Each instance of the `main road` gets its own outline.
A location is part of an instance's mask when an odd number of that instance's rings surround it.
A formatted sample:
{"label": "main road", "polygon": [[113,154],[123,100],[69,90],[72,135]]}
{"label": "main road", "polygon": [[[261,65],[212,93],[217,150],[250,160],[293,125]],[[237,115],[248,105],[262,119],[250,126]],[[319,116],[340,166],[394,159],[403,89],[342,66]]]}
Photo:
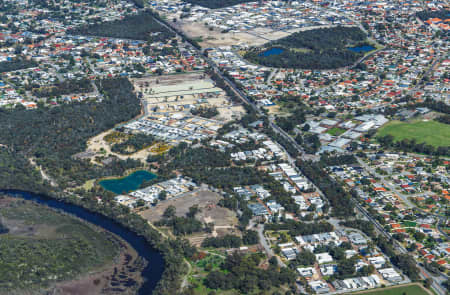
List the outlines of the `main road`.
{"label": "main road", "polygon": [[[370,215],[368,211],[359,204],[358,200],[354,200],[355,208],[367,219],[374,225],[377,232],[393,242],[394,249],[398,252],[402,254],[407,254],[408,252],[397,240],[393,239],[391,234],[385,230],[383,226],[374,218]],[[420,275],[423,279],[430,278],[432,279],[432,286],[435,291],[440,295],[446,295],[446,290],[442,287],[442,283],[448,279],[448,277],[442,274],[438,276],[434,276],[431,274],[423,267],[417,263],[416,264],[420,272]]]}
{"label": "main road", "polygon": [[[255,112],[261,116],[266,116],[259,107],[254,104],[236,85],[236,84],[223,74],[214,62],[200,49],[196,47],[193,43],[186,39],[186,42],[194,48],[199,55],[203,57],[214,71],[233,91],[242,101],[244,103],[250,106]],[[394,239],[392,239],[390,233],[386,232],[384,228],[356,201],[355,204],[356,209],[368,219],[375,227],[378,232],[390,240],[394,241],[394,247],[398,252],[406,254],[407,250]],[[310,159],[303,150],[292,137],[279,127],[274,121],[273,117],[269,117],[269,125],[273,131],[282,137],[292,145],[299,153],[302,160],[306,160]],[[440,295],[444,295],[447,293],[441,285],[445,276],[433,277],[422,267],[418,263],[417,266],[420,270],[422,279],[430,277],[433,281],[432,286],[435,291]],[[183,36],[184,35],[165,23],[161,22],[160,23],[179,36]],[[316,187],[318,192],[323,195],[323,193]],[[293,161],[289,156],[290,162]],[[260,233],[261,228],[258,228]]]}
{"label": "main road", "polygon": [[[226,76],[222,72],[212,60],[200,49],[188,39],[184,38],[184,34],[168,24],[159,20],[156,21],[159,23],[182,38],[186,40],[185,42],[194,48],[198,55],[203,57],[210,67],[232,90],[245,104],[250,106],[258,115],[262,116],[266,116],[259,107],[248,98],[246,94],[241,91],[237,85]],[[306,154],[302,148],[298,145],[294,139],[277,125],[276,124],[273,117],[269,117],[270,126],[274,132],[278,134],[293,145],[300,154],[303,160],[309,159]]]}
{"label": "main road", "polygon": [[[402,254],[407,254],[408,252],[397,240],[393,239],[390,233],[386,231],[382,225],[368,213],[366,209],[361,206],[358,202],[358,200],[354,200],[354,202],[356,209],[374,225],[377,232],[393,242],[394,249],[398,252]],[[423,267],[417,263],[416,264],[419,270],[421,278],[425,279],[430,278],[432,279],[432,286],[435,292],[440,295],[447,295],[446,290],[442,287],[442,283],[448,279],[445,275],[442,274],[436,277],[431,274]]]}
{"label": "main road", "polygon": [[[250,106],[260,115],[265,116],[265,114],[251,101],[248,98],[232,81],[221,72],[214,62],[213,62],[199,50],[197,49],[200,54],[205,57],[208,63],[217,75],[218,74],[225,82],[238,96],[245,103]],[[397,251],[403,254],[408,253],[406,249],[391,236],[390,233],[386,232],[384,228],[357,202],[355,202],[357,210],[363,214],[375,227],[380,234],[393,241],[394,241],[394,246]],[[304,151],[296,142],[292,137],[283,130],[274,122],[273,117],[269,117],[270,126],[274,132],[278,134],[291,143],[300,154],[303,160],[307,160],[308,157]],[[433,282],[432,285],[433,289],[440,295],[444,295],[447,293],[441,285],[446,278],[445,276],[434,277],[423,267],[418,264],[416,264],[420,271],[421,278],[431,278]],[[317,187],[315,188],[323,195]]]}

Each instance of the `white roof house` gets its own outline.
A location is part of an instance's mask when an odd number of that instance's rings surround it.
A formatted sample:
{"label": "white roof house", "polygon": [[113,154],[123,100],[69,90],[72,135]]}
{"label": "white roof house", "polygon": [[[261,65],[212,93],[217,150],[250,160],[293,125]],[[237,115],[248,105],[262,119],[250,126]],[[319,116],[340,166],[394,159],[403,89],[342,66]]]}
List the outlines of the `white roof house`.
{"label": "white roof house", "polygon": [[320,264],[332,262],[333,260],[332,256],[328,253],[324,252],[326,253],[321,253],[315,254],[316,258],[316,259],[318,262]]}

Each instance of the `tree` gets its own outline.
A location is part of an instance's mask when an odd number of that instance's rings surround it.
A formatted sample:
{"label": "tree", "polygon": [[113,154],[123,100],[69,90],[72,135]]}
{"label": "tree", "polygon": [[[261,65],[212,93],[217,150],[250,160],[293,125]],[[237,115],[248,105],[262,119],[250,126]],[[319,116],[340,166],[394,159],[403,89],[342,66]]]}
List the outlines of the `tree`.
{"label": "tree", "polygon": [[[327,69],[343,67],[354,63],[364,53],[357,53],[347,49],[347,45],[353,43],[364,43],[366,39],[366,34],[358,28],[348,28],[339,26],[334,28],[316,29],[295,33],[281,39],[274,41],[263,47],[258,47],[252,48],[245,54],[245,58],[253,62],[261,64],[265,66],[283,68],[287,67],[292,68]],[[282,53],[271,55],[260,54],[264,51],[273,48],[283,48]],[[301,52],[290,49],[293,48],[308,48],[307,52]]]}
{"label": "tree", "polygon": [[330,249],[330,253],[333,258],[338,261],[345,259],[345,252],[343,248],[341,247],[333,247]]}
{"label": "tree", "polygon": [[427,278],[424,282],[424,284],[425,288],[430,289],[431,285],[432,285],[433,281],[431,278]]}
{"label": "tree", "polygon": [[158,199],[161,200],[166,200],[167,196],[167,192],[164,190],[162,190],[158,195]]}
{"label": "tree", "polygon": [[310,125],[309,124],[305,124],[302,128],[302,130],[306,132],[310,130]]}
{"label": "tree", "polygon": [[237,248],[241,246],[242,242],[241,238],[238,238],[240,237],[228,234],[223,237],[209,237],[204,239],[202,243],[202,247],[227,248]]}
{"label": "tree", "polygon": [[206,277],[204,282],[206,287],[213,289],[227,289],[227,284],[228,278],[227,280],[227,275],[222,272],[218,271],[212,271]]}
{"label": "tree", "polygon": [[197,213],[201,212],[201,209],[198,208],[198,205],[194,205],[190,207],[188,212],[186,214],[187,217],[190,218],[194,218]]}
{"label": "tree", "polygon": [[[92,165],[85,161],[78,159],[75,155],[86,149],[86,141],[93,136],[110,129],[120,122],[128,121],[140,113],[139,101],[133,91],[133,85],[126,79],[122,78],[97,80],[96,85],[105,96],[101,102],[88,101],[77,103],[66,104],[46,110],[39,109],[29,110],[17,108],[2,112],[0,116],[0,125],[4,127],[0,133],[0,141],[14,150],[14,153],[20,154],[25,158],[34,158],[37,164],[41,166],[58,184],[63,189],[70,185],[80,185],[90,179],[123,174],[125,170],[139,167],[141,164],[134,160],[123,160],[111,158],[111,163],[100,166]],[[16,178],[15,182],[23,184],[17,185],[2,174],[0,181],[6,183],[0,187],[6,188],[11,187],[26,189],[23,185],[30,185],[29,180]],[[20,174],[16,171],[16,176]],[[48,191],[48,187],[43,191]]]}
{"label": "tree", "polygon": [[415,281],[419,279],[420,279],[419,273],[419,269],[417,268],[415,260],[410,256],[407,254],[403,254],[395,255],[395,254],[390,256],[391,260],[392,263],[403,271],[411,280]]}
{"label": "tree", "polygon": [[364,266],[358,271],[359,275],[363,276],[367,276],[373,273],[374,273],[375,269],[376,268],[372,265],[367,265],[369,266]]}
{"label": "tree", "polygon": [[393,235],[393,238],[401,242],[405,241],[406,237],[405,235],[400,233],[397,233]]}
{"label": "tree", "polygon": [[259,237],[256,231],[252,230],[246,230],[244,234],[242,240],[243,238],[243,243],[246,245],[253,245],[259,243]]}
{"label": "tree", "polygon": [[145,206],[145,201],[141,199],[139,199],[138,201],[137,199],[136,205],[137,207],[141,207]]}
{"label": "tree", "polygon": [[[138,40],[145,40],[150,39],[151,42],[160,41],[165,41],[175,36],[175,34],[157,21],[157,15],[147,9],[146,11],[142,11],[138,14],[128,15],[122,19],[113,21],[108,21],[90,25],[86,25],[67,30],[69,34],[78,35],[104,36],[107,37],[131,39]],[[151,34],[157,32],[159,34]]]}
{"label": "tree", "polygon": [[419,242],[421,242],[426,236],[425,234],[419,231],[415,231],[413,235],[415,239]]}
{"label": "tree", "polygon": [[340,278],[346,278],[346,277],[354,275],[355,271],[355,267],[354,266],[355,262],[354,259],[343,259],[338,263],[337,270],[337,276]]}
{"label": "tree", "polygon": [[278,265],[278,260],[276,256],[272,256],[269,260],[270,261],[268,261],[271,266],[277,267]]}
{"label": "tree", "polygon": [[316,259],[315,255],[310,251],[305,249],[298,253],[295,260],[298,264],[306,266],[312,265],[315,263]]}
{"label": "tree", "polygon": [[445,281],[442,285],[450,292],[450,279],[449,279]]}
{"label": "tree", "polygon": [[170,207],[167,207],[163,214],[163,217],[167,219],[171,219],[171,218],[175,217],[176,213],[176,207],[172,205],[168,206]]}

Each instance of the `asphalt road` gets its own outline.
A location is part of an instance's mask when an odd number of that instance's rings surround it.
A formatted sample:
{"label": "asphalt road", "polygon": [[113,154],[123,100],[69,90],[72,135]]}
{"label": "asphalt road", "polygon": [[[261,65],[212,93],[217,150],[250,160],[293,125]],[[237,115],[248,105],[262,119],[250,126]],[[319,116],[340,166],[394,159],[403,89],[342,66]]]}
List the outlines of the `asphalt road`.
{"label": "asphalt road", "polygon": [[[364,216],[374,225],[377,232],[393,242],[394,249],[398,252],[402,254],[407,254],[408,252],[399,242],[392,238],[391,234],[385,231],[384,227],[375,219],[359,204],[357,200],[355,200],[355,206],[358,211]],[[423,279],[430,278],[433,280],[432,286],[435,292],[440,295],[446,295],[446,290],[442,287],[442,283],[447,280],[446,276],[442,275],[435,277],[430,274],[425,268],[416,263],[416,265],[420,271],[420,275]]]}
{"label": "asphalt road", "polygon": [[[205,58],[205,59],[213,70],[217,73],[245,104],[249,105],[260,115],[265,115],[254,103],[250,101],[246,95],[229,79],[221,72],[214,62],[212,62],[200,49],[196,49],[197,53]],[[273,119],[270,122],[270,126],[274,132],[280,135],[286,140],[290,142],[296,148],[300,154],[302,159],[307,159],[306,154],[300,146],[296,143],[294,139],[278,126],[275,123]],[[432,277],[424,268],[417,264],[417,267],[420,269],[422,278],[431,277],[433,281],[432,288],[440,295],[444,295],[447,293],[441,285],[442,281],[440,278]],[[387,233],[381,225],[363,208],[356,202],[356,209],[362,213],[373,224],[379,233],[391,239],[390,233]],[[394,240],[394,248],[401,253],[407,253],[406,249]],[[264,237],[260,240],[265,242],[265,238],[263,234],[263,229],[258,228],[258,233]],[[179,35],[179,33],[171,27],[163,23],[162,24]],[[267,250],[271,250],[269,246]],[[426,74],[430,73],[428,70]],[[191,44],[194,48],[193,44]],[[265,249],[268,245],[265,248],[263,243]]]}
{"label": "asphalt road", "polygon": [[[258,224],[257,227],[257,232],[259,237],[260,243],[260,244],[264,249],[266,253],[269,258],[275,256],[275,255],[268,242],[264,234],[264,225],[262,224]],[[278,263],[279,266],[282,267],[286,267],[286,265],[281,259],[279,256],[276,256]]]}
{"label": "asphalt road", "polygon": [[438,220],[437,228],[442,235],[449,239],[449,237],[446,232],[442,230],[439,226],[440,222],[445,223],[447,220],[447,218],[443,216],[428,212],[425,211],[420,208],[417,207],[414,203],[410,201],[408,197],[412,195],[403,194],[405,193],[398,191],[396,187],[385,179],[385,176],[382,175],[378,173],[373,169],[368,166],[362,159],[358,158],[357,157],[358,162],[364,169],[380,179],[384,186],[388,187],[388,188],[402,199],[408,207],[409,208],[414,208],[424,214],[437,218]]}

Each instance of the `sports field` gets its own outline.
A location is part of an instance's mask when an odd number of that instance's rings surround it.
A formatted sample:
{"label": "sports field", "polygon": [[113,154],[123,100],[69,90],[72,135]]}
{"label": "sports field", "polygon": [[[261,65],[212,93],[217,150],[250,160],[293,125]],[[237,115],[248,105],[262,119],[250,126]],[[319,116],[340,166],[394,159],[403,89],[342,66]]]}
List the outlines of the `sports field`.
{"label": "sports field", "polygon": [[415,139],[417,143],[425,142],[425,143],[436,147],[441,146],[450,146],[450,125],[434,121],[424,121],[408,122],[392,121],[385,125],[378,131],[377,136],[384,136],[389,134],[393,136],[395,141],[406,139]]}
{"label": "sports field", "polygon": [[383,288],[372,291],[366,292],[362,292],[354,293],[352,294],[371,295],[401,295],[405,294],[410,295],[429,295],[429,293],[427,292],[421,287],[417,285],[410,285],[406,286],[402,286],[389,288]]}

